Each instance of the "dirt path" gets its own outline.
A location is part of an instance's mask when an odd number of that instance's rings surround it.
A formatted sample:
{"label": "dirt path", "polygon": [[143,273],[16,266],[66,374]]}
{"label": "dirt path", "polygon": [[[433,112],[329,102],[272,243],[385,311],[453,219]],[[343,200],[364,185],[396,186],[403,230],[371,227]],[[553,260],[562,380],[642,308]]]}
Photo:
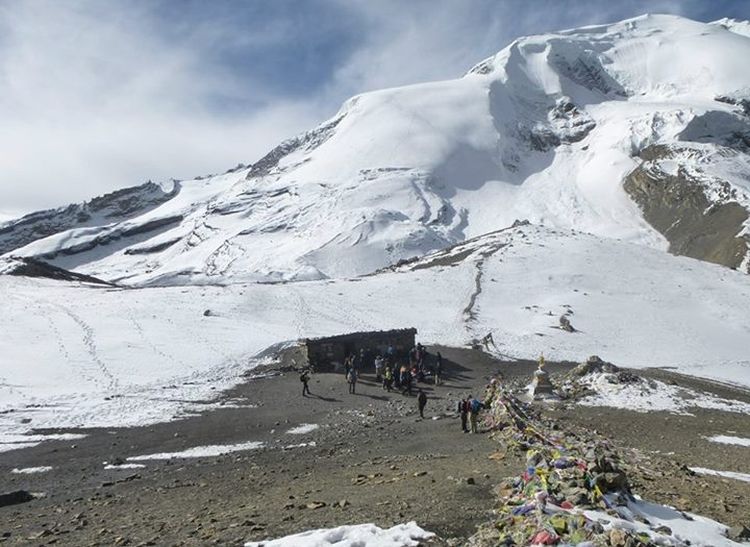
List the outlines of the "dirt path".
{"label": "dirt path", "polygon": [[[477,351],[441,348],[449,378],[443,387],[423,386],[429,397],[426,420],[418,420],[415,398],[385,392],[365,373],[355,395],[349,395],[342,374],[315,374],[310,385],[314,397],[301,398],[301,385],[295,372],[253,379],[225,394],[234,405],[176,422],[132,429],[90,430],[87,438],[72,442],[51,441],[32,448],[0,454],[0,492],[20,488],[47,493],[45,497],[25,504],[0,508],[0,542],[10,545],[240,545],[244,542],[340,524],[374,522],[383,527],[411,520],[445,538],[465,538],[488,517],[494,503],[493,487],[502,477],[516,475],[524,464],[520,455],[509,453],[500,461],[487,458],[497,445],[486,435],[464,435],[452,411],[458,396],[480,392],[489,377],[500,372],[508,379],[530,378],[533,362],[498,362]],[[704,436],[732,431],[750,438],[747,416],[716,412],[677,417],[663,413],[642,414],[614,409],[573,407],[554,411],[561,421],[601,430],[625,446],[638,447],[660,476],[634,479],[650,499],[688,508],[731,524],[750,521],[750,508],[738,498],[750,499],[750,484],[713,478],[693,477],[678,468],[683,464],[750,473],[749,448],[719,446],[704,440]],[[209,445],[251,442],[264,442],[264,447],[217,457],[145,461],[142,469],[104,470],[103,461]],[[54,466],[51,472],[31,475],[10,474],[12,468]],[[287,431],[303,424],[319,426],[306,434],[292,434]],[[566,370],[565,364],[549,364],[550,372]]]}

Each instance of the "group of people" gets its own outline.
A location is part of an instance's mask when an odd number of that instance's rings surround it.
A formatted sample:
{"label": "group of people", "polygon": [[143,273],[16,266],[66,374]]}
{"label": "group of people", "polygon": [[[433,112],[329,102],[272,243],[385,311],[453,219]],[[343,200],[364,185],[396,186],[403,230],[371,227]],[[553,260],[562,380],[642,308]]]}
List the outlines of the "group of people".
{"label": "group of people", "polygon": [[[408,354],[408,363],[404,362],[399,366],[397,361],[395,348],[390,345],[384,353],[376,355],[373,361],[376,382],[382,385],[383,389],[389,392],[397,390],[406,395],[412,396],[414,384],[427,381],[427,375],[432,375],[437,386],[442,382],[443,370],[442,355],[437,351],[434,360],[434,366],[430,369],[427,364],[427,349],[419,342]],[[350,394],[356,393],[356,386],[361,370],[369,365],[366,351],[362,348],[358,354],[351,354],[345,359],[344,370]]]}
{"label": "group of people", "polygon": [[[408,353],[408,361],[398,365],[395,348],[390,345],[383,354],[377,354],[372,361],[375,373],[375,379],[386,391],[391,392],[395,389],[406,395],[412,396],[415,383],[427,381],[427,376],[431,375],[436,386],[443,382],[443,361],[441,353],[437,351],[432,361],[432,366],[428,366],[428,352],[422,344],[418,343]],[[457,410],[461,419],[461,427],[464,432],[478,433],[478,415],[484,405],[471,395],[458,401]],[[362,348],[358,353],[349,354],[344,361],[344,371],[349,394],[356,394],[356,386],[360,377],[360,372],[370,364],[367,352]],[[427,395],[421,388],[417,388],[417,401],[420,417],[424,419],[424,412],[427,402]],[[302,396],[310,395],[309,383],[310,377],[309,369],[305,369],[300,376],[303,387]]]}
{"label": "group of people", "polygon": [[[458,402],[457,409],[461,419],[461,425],[463,433],[478,433],[478,418],[480,411],[484,408],[484,404],[470,394],[467,398],[463,398]],[[467,421],[470,428],[467,427]]]}

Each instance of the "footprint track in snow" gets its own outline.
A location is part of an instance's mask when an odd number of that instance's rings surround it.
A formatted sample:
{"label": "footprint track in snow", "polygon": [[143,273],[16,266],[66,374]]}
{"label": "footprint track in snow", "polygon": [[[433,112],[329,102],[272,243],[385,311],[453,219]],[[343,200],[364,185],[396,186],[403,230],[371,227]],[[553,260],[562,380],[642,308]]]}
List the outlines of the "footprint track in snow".
{"label": "footprint track in snow", "polygon": [[[106,379],[106,388],[110,390],[115,390],[119,387],[119,383],[99,356],[98,349],[95,341],[93,328],[80,317],[73,312],[68,308],[59,304],[50,303],[60,310],[73,320],[83,332],[83,336],[82,340],[92,361],[96,366],[100,375]],[[98,384],[102,383],[95,380]]]}

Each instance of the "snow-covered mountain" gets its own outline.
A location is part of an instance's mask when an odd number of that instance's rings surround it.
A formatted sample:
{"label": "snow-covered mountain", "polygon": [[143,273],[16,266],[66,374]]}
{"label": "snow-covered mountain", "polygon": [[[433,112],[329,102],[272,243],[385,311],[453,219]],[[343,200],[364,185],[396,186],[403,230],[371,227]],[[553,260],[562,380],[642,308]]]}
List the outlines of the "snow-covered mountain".
{"label": "snow-covered mountain", "polygon": [[[421,342],[462,346],[491,333],[497,347],[489,349],[502,359],[546,357],[579,361],[594,353],[625,367],[671,367],[683,373],[750,387],[747,341],[750,337],[750,277],[717,265],[670,255],[659,250],[582,233],[521,224],[476,238],[371,276],[279,284],[237,283],[226,286],[187,286],[132,289],[95,286],[53,280],[0,276],[0,293],[4,306],[0,321],[0,451],[34,440],[23,435],[33,429],[135,425],[174,418],[213,406],[208,402],[224,388],[243,381],[243,372],[254,367],[267,352],[299,338],[365,330],[417,327]],[[559,329],[559,316],[567,316],[577,332]]]}
{"label": "snow-covered mountain", "polygon": [[748,212],[750,205],[750,73],[746,69],[750,51],[748,23],[729,20],[706,24],[674,16],[643,16],[617,23],[519,39],[457,79],[365,93],[347,101],[335,116],[313,130],[278,146],[257,163],[214,177],[171,183],[163,188],[149,184],[80,205],[32,215],[0,225],[0,250],[7,255],[30,256],[107,280],[136,285],[320,279],[362,274],[511,225],[517,218],[559,229],[578,230],[748,270]]}
{"label": "snow-covered mountain", "polygon": [[[35,428],[134,425],[168,419],[211,406],[207,399],[238,381],[272,349],[301,337],[416,326],[421,342],[461,346],[492,333],[497,357],[580,360],[594,353],[625,367],[672,367],[684,373],[749,387],[750,285],[747,230],[750,205],[750,75],[745,69],[750,53],[749,24],[728,20],[705,24],[670,16],[646,16],[619,23],[520,39],[458,79],[367,93],[347,101],[336,116],[309,132],[280,145],[251,167],[240,166],[222,175],[129,188],[79,204],[0,223],[0,274],[18,272],[25,277],[0,276],[0,357],[0,451],[34,441],[24,434]],[[561,315],[573,322],[575,333],[558,328]],[[742,270],[672,256],[667,250]],[[154,286],[133,290],[98,281]],[[253,281],[298,281],[273,285]]]}

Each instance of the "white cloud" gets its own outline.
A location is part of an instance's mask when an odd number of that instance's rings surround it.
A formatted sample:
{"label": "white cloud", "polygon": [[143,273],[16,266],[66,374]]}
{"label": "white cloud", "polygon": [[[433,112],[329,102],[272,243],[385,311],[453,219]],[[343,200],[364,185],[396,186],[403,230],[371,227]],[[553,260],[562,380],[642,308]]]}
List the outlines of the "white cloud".
{"label": "white cloud", "polygon": [[4,32],[0,42],[0,117],[3,121],[0,144],[0,207],[11,210],[29,210],[85,199],[110,190],[151,179],[182,178],[226,169],[237,164],[254,160],[285,138],[317,123],[321,116],[317,104],[280,99],[267,107],[242,115],[217,114],[209,105],[213,98],[255,94],[261,103],[268,99],[260,83],[253,89],[238,89],[243,83],[224,68],[206,63],[201,48],[211,47],[202,28],[202,43],[170,44],[161,35],[146,12],[139,12],[132,4],[58,3],[5,3],[0,12]]}
{"label": "white cloud", "polygon": [[[310,128],[334,113],[339,103],[353,94],[378,88],[459,76],[477,62],[499,50],[517,35],[612,20],[637,14],[640,6],[657,11],[679,12],[681,3],[668,0],[614,4],[538,0],[534,2],[477,0],[469,2],[415,0],[411,1],[322,0],[339,9],[342,21],[291,25],[285,18],[259,20],[240,32],[225,27],[222,18],[174,21],[154,14],[156,2],[30,1],[0,3],[0,139],[0,209],[13,213],[60,205],[152,179],[183,178],[226,170],[239,162],[252,162],[283,139]],[[272,86],[242,69],[270,59],[260,57],[281,47],[307,47],[304,32],[330,32],[337,24],[354,28],[357,40],[344,55],[309,53],[331,77],[325,85],[312,87],[308,95],[279,95],[279,81]],[[235,65],[218,62],[212,53],[227,45],[249,54]],[[290,82],[299,83],[300,75],[282,74]],[[247,105],[245,109],[221,107],[226,104]],[[238,3],[234,10],[254,5]]]}
{"label": "white cloud", "polygon": [[621,3],[604,3],[595,1],[535,0],[474,0],[470,3],[450,0],[414,0],[407,2],[388,0],[373,2],[366,0],[337,0],[342,4],[359,10],[369,28],[362,45],[336,73],[335,87],[351,89],[350,93],[424,81],[459,77],[480,61],[496,53],[517,37],[594,24],[613,22],[647,12],[682,13],[682,4],[675,0],[639,0]]}

